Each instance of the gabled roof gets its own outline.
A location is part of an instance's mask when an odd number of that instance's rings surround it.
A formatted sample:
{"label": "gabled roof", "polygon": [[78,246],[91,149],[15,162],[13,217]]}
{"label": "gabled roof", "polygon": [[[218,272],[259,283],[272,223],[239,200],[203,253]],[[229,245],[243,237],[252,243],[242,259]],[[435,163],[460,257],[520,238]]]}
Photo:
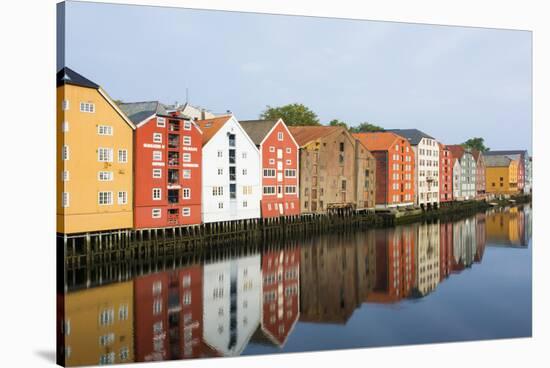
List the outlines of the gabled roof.
{"label": "gabled roof", "polygon": [[258,146],[261,144],[265,137],[278,122],[280,120],[249,120],[245,121],[238,121],[255,144]]}
{"label": "gabled roof", "polygon": [[197,125],[199,126],[203,133],[203,146],[207,144],[210,139],[224,126],[224,124],[232,118],[232,115],[225,115],[227,116],[222,116],[210,119],[200,120],[196,121]]}
{"label": "gabled roof", "polygon": [[511,164],[509,163],[513,160],[511,158],[505,155],[490,155],[485,157],[485,166],[488,167],[507,167]]}
{"label": "gabled roof", "polygon": [[392,132],[365,132],[363,133],[355,133],[351,135],[356,138],[370,151],[385,151],[392,147],[395,141],[399,139],[406,139]]}
{"label": "gabled roof", "polygon": [[466,151],[464,147],[460,145],[447,145],[447,148],[451,151],[452,157],[460,160]]}
{"label": "gabled roof", "polygon": [[167,113],[165,105],[157,101],[147,101],[143,102],[122,103],[118,105],[120,108],[129,118],[134,124],[137,124],[152,116],[156,114],[162,115],[166,115]]}
{"label": "gabled roof", "polygon": [[345,127],[337,126],[290,126],[289,129],[295,140],[300,147],[302,147],[306,145],[310,142],[329,135],[340,130],[346,131]]}
{"label": "gabled roof", "polygon": [[485,157],[486,156],[499,155],[511,155],[516,154],[525,155],[527,154],[527,150],[497,150],[493,151],[488,151],[484,152]]}
{"label": "gabled roof", "polygon": [[67,67],[64,67],[57,72],[56,79],[56,83],[57,87],[67,84],[75,85],[85,87],[96,89],[99,89],[99,85],[88,79],[78,73]]}
{"label": "gabled roof", "polygon": [[409,141],[411,145],[418,145],[422,138],[436,139],[431,136],[417,129],[387,129],[384,131],[393,132],[401,136],[406,138]]}

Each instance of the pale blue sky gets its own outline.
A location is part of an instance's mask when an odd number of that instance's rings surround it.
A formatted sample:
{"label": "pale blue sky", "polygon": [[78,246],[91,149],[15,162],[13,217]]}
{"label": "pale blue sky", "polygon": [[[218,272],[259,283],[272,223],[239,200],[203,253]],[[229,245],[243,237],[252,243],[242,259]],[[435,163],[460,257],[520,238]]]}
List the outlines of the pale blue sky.
{"label": "pale blue sky", "polygon": [[352,125],[366,121],[388,128],[418,128],[447,144],[460,143],[469,137],[482,136],[491,149],[531,149],[531,88],[532,80],[531,57],[532,38],[530,32],[476,28],[437,26],[398,23],[195,10],[186,9],[68,2],[66,12],[66,65],[101,85],[112,97],[126,101],[158,100],[168,103],[185,102],[185,89],[189,89],[190,102],[217,112],[232,111],[241,120],[257,118],[267,105],[275,106],[294,102],[303,103],[317,113],[322,123],[338,118]]}

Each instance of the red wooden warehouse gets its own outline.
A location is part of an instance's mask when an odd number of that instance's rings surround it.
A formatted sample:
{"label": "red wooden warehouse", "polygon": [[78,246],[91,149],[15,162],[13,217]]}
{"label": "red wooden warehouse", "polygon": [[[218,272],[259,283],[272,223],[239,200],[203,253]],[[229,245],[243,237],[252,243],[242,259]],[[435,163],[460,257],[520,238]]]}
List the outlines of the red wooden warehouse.
{"label": "red wooden warehouse", "polygon": [[119,106],[136,125],[134,140],[134,228],[153,228],[201,223],[201,200],[202,180],[201,176],[202,148],[202,133],[197,124],[176,110],[172,110],[157,101],[150,102],[124,103]]}
{"label": "red wooden warehouse", "polygon": [[261,214],[263,218],[281,216],[296,215],[300,213],[299,196],[299,177],[298,172],[299,162],[299,147],[283,120],[269,120],[239,121],[242,127],[260,150],[262,192],[261,207]]}
{"label": "red wooden warehouse", "polygon": [[439,171],[440,183],[439,187],[440,197],[440,202],[449,202],[453,200],[453,162],[454,164],[453,156],[451,151],[446,145],[439,143]]}

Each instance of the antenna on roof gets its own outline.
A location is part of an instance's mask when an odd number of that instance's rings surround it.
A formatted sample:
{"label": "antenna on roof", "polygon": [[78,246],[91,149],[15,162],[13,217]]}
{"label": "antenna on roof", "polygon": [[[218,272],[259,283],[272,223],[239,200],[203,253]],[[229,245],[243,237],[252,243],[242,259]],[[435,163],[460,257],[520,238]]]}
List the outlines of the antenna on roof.
{"label": "antenna on roof", "polygon": [[189,97],[188,92],[188,88],[186,88],[186,105],[188,103]]}

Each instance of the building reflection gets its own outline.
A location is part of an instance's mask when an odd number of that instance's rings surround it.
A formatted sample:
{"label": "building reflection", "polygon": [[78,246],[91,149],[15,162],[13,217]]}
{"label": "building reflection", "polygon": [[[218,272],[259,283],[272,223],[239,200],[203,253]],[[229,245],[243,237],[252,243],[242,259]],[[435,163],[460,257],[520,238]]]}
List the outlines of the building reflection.
{"label": "building reflection", "polygon": [[249,343],[283,348],[299,322],[331,324],[345,324],[363,303],[387,304],[428,295],[447,279],[482,261],[486,245],[513,247],[526,247],[531,233],[531,207],[518,210],[492,211],[451,222],[431,222],[346,233],[334,233],[315,238],[296,240],[284,246],[265,247],[264,251],[211,262],[206,262],[135,277],[131,280],[67,293],[64,298],[65,317],[59,341],[64,348],[66,366],[88,365],[240,355]]}
{"label": "building reflection", "polygon": [[69,366],[84,365],[96,365],[134,362],[133,323],[134,319],[133,302],[133,283],[130,281],[68,293],[65,297],[65,318],[62,331],[65,342],[65,365]]}
{"label": "building reflection", "polygon": [[270,250],[262,253],[262,275],[263,279],[262,288],[263,295],[262,306],[262,318],[260,326],[253,335],[252,341],[261,344],[273,345],[280,348],[284,346],[288,337],[298,320],[300,308],[300,250],[297,246],[288,249]]}
{"label": "building reflection", "polygon": [[499,210],[494,210],[487,215],[486,222],[486,231],[487,241],[490,245],[495,246],[522,247],[527,247],[531,234],[531,206],[524,206],[522,210],[515,207]]}

